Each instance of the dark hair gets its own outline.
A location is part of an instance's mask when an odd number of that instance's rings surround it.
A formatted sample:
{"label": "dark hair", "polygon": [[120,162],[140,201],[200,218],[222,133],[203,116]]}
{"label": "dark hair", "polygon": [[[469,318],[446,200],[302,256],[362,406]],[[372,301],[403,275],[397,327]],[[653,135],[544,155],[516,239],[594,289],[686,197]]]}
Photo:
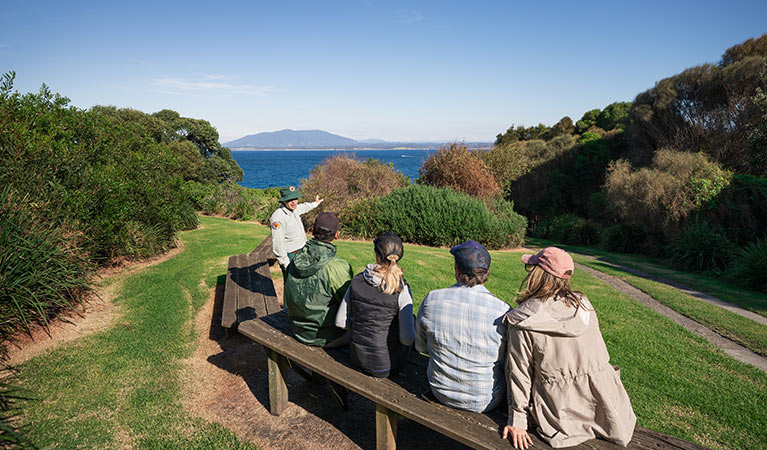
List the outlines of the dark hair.
{"label": "dark hair", "polygon": [[471,274],[466,274],[460,271],[456,264],[456,280],[461,284],[468,287],[472,287],[477,285],[484,284],[487,280],[489,276],[489,270],[482,268],[476,268],[472,270]]}
{"label": "dark hair", "polygon": [[336,232],[323,227],[318,227],[313,230],[313,235],[316,240],[322,241],[328,243],[332,242],[335,238]]}

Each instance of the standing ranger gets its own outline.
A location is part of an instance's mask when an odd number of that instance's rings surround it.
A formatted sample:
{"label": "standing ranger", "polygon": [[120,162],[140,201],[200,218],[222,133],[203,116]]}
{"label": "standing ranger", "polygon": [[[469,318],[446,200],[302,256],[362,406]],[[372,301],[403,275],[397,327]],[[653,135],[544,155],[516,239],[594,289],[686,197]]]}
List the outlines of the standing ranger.
{"label": "standing ranger", "polygon": [[323,200],[317,195],[314,202],[298,203],[299,194],[294,186],[280,188],[280,200],[281,205],[272,215],[270,220],[272,243],[272,248],[282,270],[284,279],[286,272],[286,268],[293,259],[297,251],[304,247],[307,241],[305,231],[300,216],[317,207]]}

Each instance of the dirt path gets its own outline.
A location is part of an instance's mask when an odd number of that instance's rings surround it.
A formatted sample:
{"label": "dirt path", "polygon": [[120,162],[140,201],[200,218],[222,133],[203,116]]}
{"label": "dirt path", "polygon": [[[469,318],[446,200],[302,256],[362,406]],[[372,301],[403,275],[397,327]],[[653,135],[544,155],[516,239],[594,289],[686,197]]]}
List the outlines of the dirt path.
{"label": "dirt path", "polygon": [[661,303],[642,291],[615,277],[583,265],[576,263],[577,268],[594,276],[671,320],[697,335],[702,337],[732,357],[742,362],[752,365],[767,373],[767,359],[732,341],[719,335],[703,325],[686,317]]}

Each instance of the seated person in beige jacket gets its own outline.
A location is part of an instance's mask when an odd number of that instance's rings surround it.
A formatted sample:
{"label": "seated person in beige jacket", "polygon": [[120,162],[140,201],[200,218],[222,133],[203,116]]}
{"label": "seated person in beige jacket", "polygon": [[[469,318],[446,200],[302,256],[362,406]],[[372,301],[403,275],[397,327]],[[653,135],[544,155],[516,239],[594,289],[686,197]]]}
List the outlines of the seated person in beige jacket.
{"label": "seated person in beige jacket", "polygon": [[636,420],[627,394],[621,382],[618,370],[610,365],[608,352],[600,331],[595,310],[583,294],[571,290],[569,281],[574,269],[573,259],[564,251],[555,247],[549,247],[534,255],[523,255],[522,260],[529,272],[522,284],[525,290],[518,301],[520,305],[504,317],[508,330],[506,369],[509,414],[508,424],[503,431],[503,438],[509,437],[516,448],[526,449],[532,442],[527,432],[529,416],[535,422],[537,434],[552,447],[569,447],[594,438],[601,438],[625,447],[631,440]]}

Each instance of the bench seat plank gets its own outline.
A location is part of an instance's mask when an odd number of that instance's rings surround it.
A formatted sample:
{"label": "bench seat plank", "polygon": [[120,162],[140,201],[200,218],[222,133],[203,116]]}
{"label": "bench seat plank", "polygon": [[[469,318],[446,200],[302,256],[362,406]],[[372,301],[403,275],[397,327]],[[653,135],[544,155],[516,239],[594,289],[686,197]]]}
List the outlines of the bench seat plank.
{"label": "bench seat plank", "polygon": [[222,326],[227,329],[231,328],[236,324],[237,320],[236,309],[237,311],[237,295],[239,290],[236,278],[238,275],[238,271],[236,271],[237,263],[239,255],[234,255],[229,258],[225,285],[222,314]]}

